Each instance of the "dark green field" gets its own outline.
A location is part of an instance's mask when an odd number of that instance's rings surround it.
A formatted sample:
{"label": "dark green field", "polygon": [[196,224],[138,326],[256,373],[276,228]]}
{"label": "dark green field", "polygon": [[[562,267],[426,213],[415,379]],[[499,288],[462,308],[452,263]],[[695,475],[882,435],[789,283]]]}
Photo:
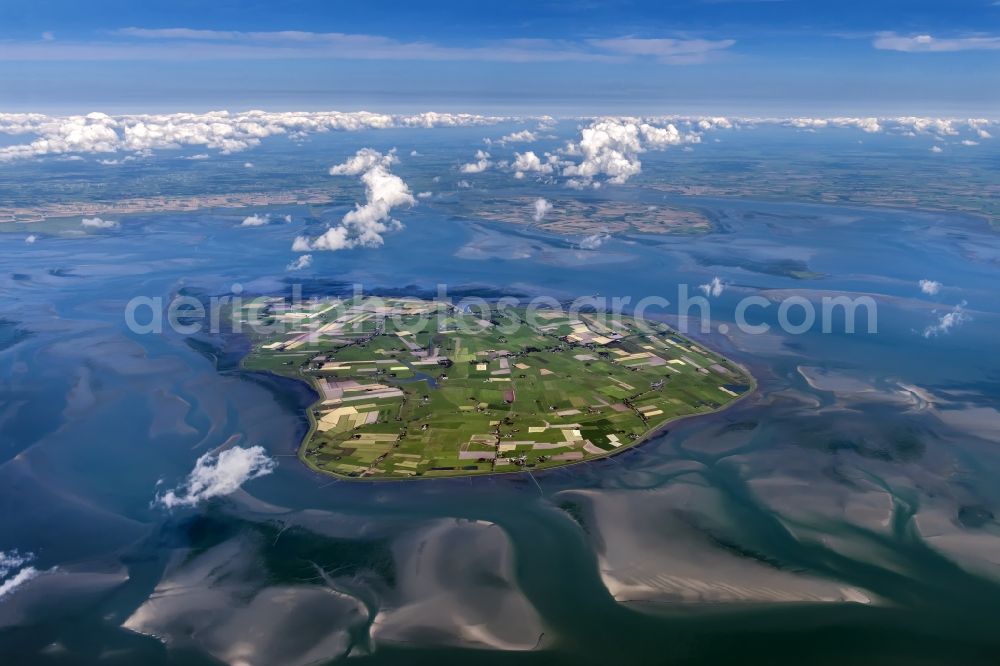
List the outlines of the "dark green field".
{"label": "dark green field", "polygon": [[352,478],[389,478],[486,474],[555,467],[607,455],[639,443],[666,422],[684,416],[718,410],[752,388],[753,380],[742,368],[696,344],[661,323],[641,325],[630,317],[592,313],[572,314],[557,309],[496,311],[486,319],[444,303],[414,299],[359,298],[345,301],[321,301],[291,309],[280,301],[266,301],[258,310],[266,321],[283,323],[284,331],[260,336],[243,365],[246,369],[268,371],[308,381],[322,398],[310,410],[311,429],[302,446],[301,455],[314,469]]}

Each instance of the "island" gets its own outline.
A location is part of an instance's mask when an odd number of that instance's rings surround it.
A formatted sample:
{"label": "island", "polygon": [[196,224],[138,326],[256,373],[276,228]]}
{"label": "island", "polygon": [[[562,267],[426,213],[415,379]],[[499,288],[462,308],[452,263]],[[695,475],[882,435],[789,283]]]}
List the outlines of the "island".
{"label": "island", "polygon": [[565,236],[574,236],[598,234],[649,234],[696,235],[709,233],[712,229],[712,222],[705,213],[695,208],[686,208],[589,197],[583,200],[567,197],[551,200],[552,207],[538,220],[534,214],[535,198],[520,196],[492,196],[471,200],[462,212],[471,219],[501,222],[526,226],[547,233]]}
{"label": "island", "polygon": [[408,298],[365,297],[318,299],[292,305],[283,299],[264,297],[233,311],[242,327],[254,322],[253,349],[241,362],[244,370],[275,373],[310,383],[319,398],[309,409],[310,427],[300,446],[299,457],[316,471],[350,479],[386,479],[483,475],[553,468],[608,456],[640,444],[675,419],[720,410],[750,392],[755,382],[747,370],[663,324],[600,311],[578,312],[551,304],[540,308],[489,308],[489,313],[442,301]]}

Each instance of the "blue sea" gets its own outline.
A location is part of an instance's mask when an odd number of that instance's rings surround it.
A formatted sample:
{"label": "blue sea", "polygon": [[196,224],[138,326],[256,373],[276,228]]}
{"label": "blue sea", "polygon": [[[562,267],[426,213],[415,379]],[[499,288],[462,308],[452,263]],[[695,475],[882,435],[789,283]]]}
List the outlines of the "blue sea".
{"label": "blue sea", "polygon": [[[1000,239],[982,218],[960,213],[755,198],[686,197],[639,185],[572,194],[576,198],[698,208],[712,223],[712,232],[692,235],[616,234],[595,250],[522,224],[473,219],[448,196],[432,197],[397,215],[403,224],[381,247],[314,253],[310,268],[288,272],[295,236],[316,235],[353,205],[276,207],[292,220],[245,228],[243,210],[125,215],[118,228],[80,235],[25,229],[0,235],[0,548],[7,561],[0,601],[0,650],[7,663],[319,663],[349,656],[356,663],[531,663],[990,664],[1000,652],[995,620],[1000,609],[1000,366],[996,343],[1000,322]],[[709,331],[691,326],[688,334],[748,367],[759,383],[755,393],[724,412],[678,422],[659,437],[609,459],[545,472],[486,478],[369,483],[344,481],[310,472],[296,457],[313,394],[295,381],[240,371],[247,340],[225,333],[143,335],[130,330],[123,313],[131,299],[286,294],[298,283],[310,294],[395,293],[499,296],[666,298],[652,315],[680,327],[678,288],[697,296],[716,276],[724,288],[709,298]],[[277,466],[233,492],[192,506],[166,510],[155,498],[183,483],[204,454],[259,445]],[[870,298],[877,306],[876,333],[861,318],[854,333],[844,332],[842,317],[799,333],[781,330],[776,309],[786,298],[815,304],[835,295]],[[747,296],[764,299],[747,317],[771,328],[759,335],[739,330],[736,309]],[[546,197],[557,206],[566,189],[538,183],[490,193]]]}

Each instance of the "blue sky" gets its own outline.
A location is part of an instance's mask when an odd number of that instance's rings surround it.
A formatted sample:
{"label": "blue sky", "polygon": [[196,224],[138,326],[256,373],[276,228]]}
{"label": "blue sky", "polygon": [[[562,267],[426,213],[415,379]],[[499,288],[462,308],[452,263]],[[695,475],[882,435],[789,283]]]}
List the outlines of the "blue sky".
{"label": "blue sky", "polygon": [[993,0],[910,1],[706,0],[691,2],[449,2],[423,3],[318,1],[252,2],[8,0],[0,5],[0,110],[77,111],[157,111],[219,108],[427,110],[499,112],[597,113],[854,114],[1000,115],[1000,3]]}

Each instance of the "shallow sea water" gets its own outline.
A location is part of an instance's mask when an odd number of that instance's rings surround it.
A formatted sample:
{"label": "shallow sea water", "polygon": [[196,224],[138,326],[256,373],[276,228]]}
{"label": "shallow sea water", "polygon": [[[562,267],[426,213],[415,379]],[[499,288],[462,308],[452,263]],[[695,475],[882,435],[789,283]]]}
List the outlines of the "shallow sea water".
{"label": "shallow sea water", "polygon": [[[0,551],[32,552],[39,575],[0,600],[0,651],[16,663],[311,663],[341,656],[382,663],[482,661],[686,663],[995,663],[1000,644],[992,625],[1000,606],[1000,495],[995,480],[1000,472],[1000,377],[995,338],[1000,310],[996,237],[974,220],[949,215],[824,206],[698,199],[720,231],[701,237],[616,237],[594,252],[514,225],[471,223],[432,201],[405,215],[406,228],[375,250],[319,254],[303,279],[311,291],[338,290],[357,282],[369,290],[493,289],[527,295],[676,296],[680,282],[696,288],[718,274],[728,286],[712,304],[713,331],[701,339],[752,369],[759,392],[723,413],[675,423],[660,437],[607,460],[530,475],[388,483],[347,482],[311,473],[295,457],[310,393],[296,382],[238,372],[239,340],[131,333],[124,324],[123,307],[134,296],[222,295],[238,282],[246,293],[280,292],[301,275],[285,272],[292,237],[322,224],[297,211],[293,223],[240,229],[238,213],[138,216],[124,220],[120,231],[83,238],[44,236],[29,247],[21,234],[0,234],[0,320]],[[829,293],[872,294],[878,305],[878,334],[719,334],[743,295],[820,297]],[[230,445],[264,445],[279,467],[228,498],[170,513],[152,504],[158,490],[175,486],[207,451]],[[925,339],[923,329],[963,300],[969,320],[946,334]],[[926,277],[946,283],[934,297],[922,294],[916,282]],[[630,190],[615,195],[663,204],[657,193]],[[817,274],[805,280],[785,274],[793,263]]]}

